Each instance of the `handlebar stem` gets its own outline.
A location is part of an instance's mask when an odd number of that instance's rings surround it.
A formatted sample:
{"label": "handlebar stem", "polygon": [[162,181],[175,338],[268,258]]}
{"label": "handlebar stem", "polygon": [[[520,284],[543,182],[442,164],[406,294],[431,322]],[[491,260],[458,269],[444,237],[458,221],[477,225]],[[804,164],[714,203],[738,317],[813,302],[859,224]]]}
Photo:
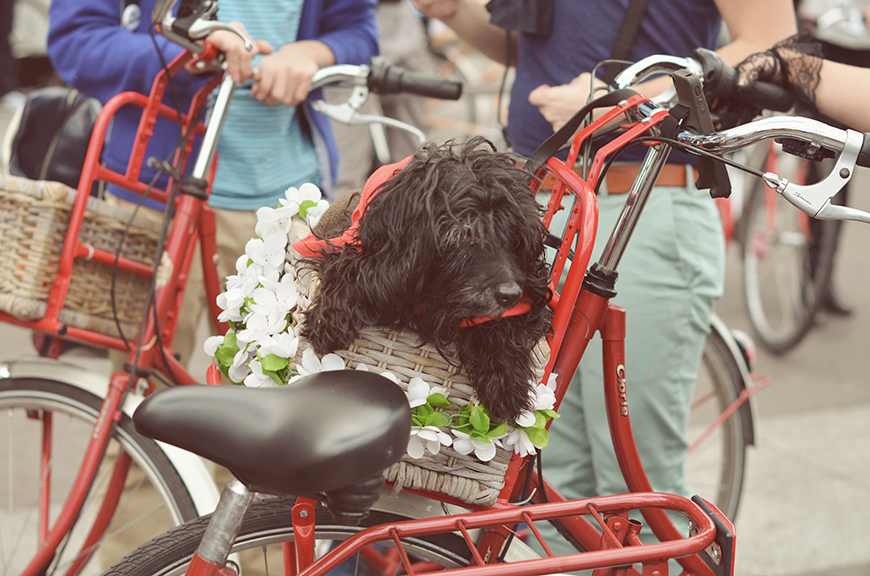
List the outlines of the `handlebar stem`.
{"label": "handlebar stem", "polygon": [[204,179],[209,170],[215,154],[219,137],[226,117],[226,113],[235,90],[235,83],[229,75],[225,74],[218,89],[211,111],[212,119],[209,123],[191,176],[197,179]]}
{"label": "handlebar stem", "polygon": [[650,147],[641,165],[637,176],[629,192],[628,197],[598,262],[599,266],[615,272],[623,254],[661,170],[666,162],[671,149],[668,145],[658,144]]}

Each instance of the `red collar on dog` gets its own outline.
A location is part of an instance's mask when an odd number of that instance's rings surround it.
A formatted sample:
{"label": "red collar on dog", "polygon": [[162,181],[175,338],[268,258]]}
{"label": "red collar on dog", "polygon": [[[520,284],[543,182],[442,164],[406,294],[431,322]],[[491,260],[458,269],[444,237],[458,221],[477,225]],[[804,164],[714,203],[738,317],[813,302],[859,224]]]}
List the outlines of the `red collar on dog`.
{"label": "red collar on dog", "polygon": [[[398,162],[381,167],[372,174],[365,183],[359,202],[352,214],[352,224],[341,236],[328,239],[321,239],[312,234],[293,244],[293,248],[303,257],[319,257],[326,251],[351,243],[356,240],[360,220],[369,202],[385,182],[391,178],[411,160],[410,156]],[[468,318],[461,321],[460,327],[469,327],[502,317],[511,317],[526,313],[531,311],[531,303],[527,301],[521,301],[498,316],[474,318]]]}

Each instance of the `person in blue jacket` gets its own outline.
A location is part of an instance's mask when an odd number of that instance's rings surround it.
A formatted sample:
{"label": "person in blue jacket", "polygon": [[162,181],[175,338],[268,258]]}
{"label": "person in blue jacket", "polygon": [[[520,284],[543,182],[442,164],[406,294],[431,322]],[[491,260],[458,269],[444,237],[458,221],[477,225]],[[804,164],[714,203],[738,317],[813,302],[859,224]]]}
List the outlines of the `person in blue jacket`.
{"label": "person in blue jacket", "polygon": [[[334,64],[362,64],[377,53],[377,27],[374,0],[220,0],[218,16],[220,21],[240,23],[256,41],[254,51],[246,51],[237,35],[223,31],[213,34],[208,40],[225,53],[230,75],[243,86],[235,92],[218,146],[218,167],[209,204],[217,216],[220,273],[226,276],[253,233],[257,208],[276,204],[287,188],[309,182],[319,185],[329,198],[337,171],[338,153],[328,120],[305,104],[312,77],[319,68]],[[169,62],[183,49],[160,35],[149,33],[150,16],[156,0],[54,0],[51,5],[48,54],[59,76],[67,83],[102,102],[125,90],[147,94],[164,61]],[[117,116],[102,156],[108,168],[124,172],[140,117],[140,109],[126,106]],[[183,308],[185,315],[176,331],[175,348],[186,362],[194,345],[197,320],[204,306],[198,262],[194,262]],[[173,79],[175,91],[168,90],[163,101],[173,106],[176,93],[182,110],[187,109],[194,94],[208,78],[185,69]],[[146,155],[168,160],[179,139],[178,126],[166,119],[157,125]],[[110,187],[108,192],[127,201],[139,200],[128,192]],[[141,181],[149,182],[155,171],[147,167],[142,170]],[[166,183],[165,174],[157,184]]]}

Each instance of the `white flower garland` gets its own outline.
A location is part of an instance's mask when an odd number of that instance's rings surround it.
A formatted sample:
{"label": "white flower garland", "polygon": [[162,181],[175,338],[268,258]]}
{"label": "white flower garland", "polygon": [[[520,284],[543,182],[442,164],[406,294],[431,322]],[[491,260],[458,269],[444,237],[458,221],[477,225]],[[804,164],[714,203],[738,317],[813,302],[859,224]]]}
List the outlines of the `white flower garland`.
{"label": "white flower garland", "polygon": [[[294,274],[285,272],[284,266],[288,239],[293,217],[301,217],[313,229],[329,205],[314,184],[304,184],[298,188],[289,188],[277,208],[262,208],[257,211],[256,236],[246,244],[245,252],[236,262],[236,274],[226,278],[226,291],[218,296],[217,303],[221,310],[219,320],[228,322],[231,328],[226,335],[209,337],[204,344],[204,351],[213,358],[232,383],[255,387],[278,386],[312,373],[346,368],[344,360],[334,353],[319,358],[310,347],[304,350],[298,362],[293,362],[299,348],[299,338],[292,314],[301,304]],[[410,380],[405,391],[413,412],[413,422],[407,453],[412,458],[421,458],[427,453],[438,454],[442,446],[451,446],[462,455],[473,454],[485,463],[495,456],[499,446],[523,456],[533,454],[549,440],[545,424],[555,416],[555,375],[551,375],[547,384],[538,384],[530,393],[534,409],[521,415],[514,424],[491,426],[487,409],[478,403],[452,402],[445,388],[430,385],[418,377]],[[459,413],[449,417],[440,410],[459,404]],[[385,371],[383,375],[398,384],[398,377]],[[361,363],[356,369],[367,370]]]}

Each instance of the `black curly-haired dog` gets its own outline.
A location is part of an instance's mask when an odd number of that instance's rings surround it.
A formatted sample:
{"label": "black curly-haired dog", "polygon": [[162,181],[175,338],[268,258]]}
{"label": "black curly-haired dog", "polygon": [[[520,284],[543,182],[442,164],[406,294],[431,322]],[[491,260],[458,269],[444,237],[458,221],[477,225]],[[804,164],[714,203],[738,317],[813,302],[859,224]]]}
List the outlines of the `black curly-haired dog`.
{"label": "black curly-haired dog", "polygon": [[[529,393],[535,379],[531,350],[550,328],[548,272],[544,257],[544,229],[540,209],[529,187],[531,176],[484,138],[474,138],[464,145],[450,143],[423,147],[404,167],[389,178],[371,198],[359,219],[357,233],[341,246],[334,244],[306,262],[319,274],[320,288],[305,316],[303,335],[320,355],[349,347],[362,327],[410,328],[441,351],[452,348],[468,375],[478,398],[489,410],[494,421],[513,422],[520,413],[531,408]],[[351,224],[350,215],[359,199],[359,193],[341,198],[344,208],[338,224],[321,222],[315,232],[321,239],[338,237]],[[526,313],[500,317],[517,305],[526,305]]]}

